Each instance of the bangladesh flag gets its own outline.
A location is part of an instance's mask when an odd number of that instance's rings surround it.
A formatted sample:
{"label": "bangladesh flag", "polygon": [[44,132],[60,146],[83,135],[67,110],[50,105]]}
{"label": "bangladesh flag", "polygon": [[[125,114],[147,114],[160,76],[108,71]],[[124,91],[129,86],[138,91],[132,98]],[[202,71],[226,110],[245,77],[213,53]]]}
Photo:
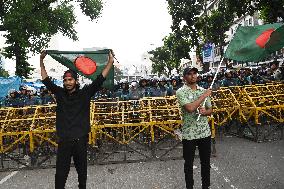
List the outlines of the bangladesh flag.
{"label": "bangladesh flag", "polygon": [[224,56],[227,58],[238,61],[253,62],[257,62],[263,60],[274,52],[284,47],[284,23],[274,23],[276,24],[271,24],[256,26],[239,26],[235,34],[226,51]]}
{"label": "bangladesh flag", "polygon": [[[91,51],[66,51],[48,50],[46,51],[48,55],[49,55],[54,59],[63,65],[83,76],[84,76],[92,80],[96,79],[97,75],[101,74],[102,71],[106,65],[108,61],[108,56],[110,49],[103,49],[105,50]],[[103,87],[105,87],[109,89],[112,89],[114,85],[114,69],[112,68],[109,73],[103,85]]]}

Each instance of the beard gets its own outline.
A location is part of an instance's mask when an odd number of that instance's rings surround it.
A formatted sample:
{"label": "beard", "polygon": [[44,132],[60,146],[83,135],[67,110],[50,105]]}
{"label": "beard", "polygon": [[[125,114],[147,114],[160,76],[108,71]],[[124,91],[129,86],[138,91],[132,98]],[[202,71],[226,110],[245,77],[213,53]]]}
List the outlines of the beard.
{"label": "beard", "polygon": [[64,85],[64,89],[67,91],[72,91],[75,87],[76,89],[76,85],[73,86],[69,85],[65,86],[67,85]]}
{"label": "beard", "polygon": [[198,83],[197,82],[197,79],[193,80],[186,81],[186,82],[191,85],[194,84]]}

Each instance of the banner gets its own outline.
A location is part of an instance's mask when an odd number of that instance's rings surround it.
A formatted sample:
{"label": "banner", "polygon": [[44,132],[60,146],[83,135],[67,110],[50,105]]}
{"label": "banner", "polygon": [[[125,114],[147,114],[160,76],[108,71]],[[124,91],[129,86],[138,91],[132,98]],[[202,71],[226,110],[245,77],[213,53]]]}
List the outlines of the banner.
{"label": "banner", "polygon": [[206,43],[203,48],[203,63],[208,62],[214,62],[214,44],[208,43]]}
{"label": "banner", "polygon": [[0,77],[0,98],[3,98],[7,96],[9,91],[9,90],[13,89],[17,91],[18,91],[20,86],[22,82],[22,79],[20,77],[16,76],[14,77],[10,77],[6,78]]}

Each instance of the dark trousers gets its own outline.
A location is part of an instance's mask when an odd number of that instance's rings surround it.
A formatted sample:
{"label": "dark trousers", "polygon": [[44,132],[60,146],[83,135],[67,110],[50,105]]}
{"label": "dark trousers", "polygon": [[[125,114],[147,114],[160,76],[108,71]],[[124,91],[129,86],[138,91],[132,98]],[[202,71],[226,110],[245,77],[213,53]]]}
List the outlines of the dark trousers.
{"label": "dark trousers", "polygon": [[200,159],[201,167],[202,187],[202,189],[208,189],[210,185],[210,165],[211,145],[211,137],[206,137],[206,138],[191,140],[184,140],[182,141],[183,145],[183,156],[185,161],[184,166],[185,179],[186,183],[186,188],[189,189],[193,189],[194,184],[193,173],[193,165],[195,153],[196,146],[198,146]]}
{"label": "dark trousers", "polygon": [[55,189],[63,189],[65,188],[65,184],[70,170],[71,158],[72,156],[74,163],[75,167],[78,174],[79,189],[86,189],[87,173],[87,136],[78,139],[68,140],[62,140],[58,142],[58,146],[56,164],[55,186]]}

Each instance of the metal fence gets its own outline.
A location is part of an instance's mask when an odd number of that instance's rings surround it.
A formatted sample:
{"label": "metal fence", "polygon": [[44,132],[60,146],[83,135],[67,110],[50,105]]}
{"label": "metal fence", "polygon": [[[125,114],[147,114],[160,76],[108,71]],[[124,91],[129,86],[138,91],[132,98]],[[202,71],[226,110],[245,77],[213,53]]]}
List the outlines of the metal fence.
{"label": "metal fence", "polygon": [[[181,114],[176,97],[144,98],[139,100],[119,101],[116,99],[102,99],[91,103],[91,131],[89,134],[89,141],[88,156],[89,164],[101,164],[119,162],[132,162],[154,160],[179,159],[182,157],[182,145],[173,132],[181,127]],[[221,136],[228,131],[241,137],[246,137],[258,142],[263,141],[283,139],[284,103],[284,84],[269,84],[264,85],[222,88],[213,92],[212,104],[214,113],[209,119],[212,132],[213,143],[214,144],[215,132]],[[1,170],[27,168],[37,168],[54,166],[57,146],[57,140],[55,132],[56,105],[48,105],[44,106],[33,106],[18,108],[1,108],[0,111],[0,163]],[[213,152],[216,149],[213,144]]]}

